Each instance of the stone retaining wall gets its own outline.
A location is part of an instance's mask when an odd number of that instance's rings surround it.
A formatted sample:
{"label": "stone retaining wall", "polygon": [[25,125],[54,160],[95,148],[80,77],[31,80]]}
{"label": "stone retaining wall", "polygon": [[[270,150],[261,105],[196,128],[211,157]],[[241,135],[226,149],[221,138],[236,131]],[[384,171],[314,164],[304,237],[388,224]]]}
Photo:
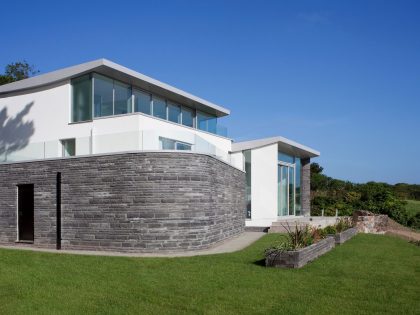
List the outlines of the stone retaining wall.
{"label": "stone retaining wall", "polygon": [[384,234],[387,230],[388,222],[388,216],[386,215],[371,214],[367,215],[360,215],[367,211],[355,211],[353,215],[353,220],[359,232],[366,233],[380,234]]}
{"label": "stone retaining wall", "polygon": [[305,248],[294,251],[278,252],[272,253],[266,256],[266,266],[284,268],[300,268],[324,254],[329,251],[335,247],[335,238],[330,236],[329,236],[324,239],[312,245]]}
{"label": "stone retaining wall", "polygon": [[336,245],[337,244],[342,244],[353,237],[354,236],[358,233],[358,229],[354,227],[355,228],[350,228],[340,233],[334,235]]}
{"label": "stone retaining wall", "polygon": [[110,155],[82,157],[8,164],[0,165],[0,244],[14,244],[17,237],[16,217],[18,184],[34,184],[35,206],[34,220],[35,238],[33,246],[54,248],[56,243],[56,172],[62,172],[62,249],[110,250],[146,252],[165,250],[190,250],[206,248],[213,244],[242,232],[244,228],[245,216],[245,173],[210,156],[192,153],[174,152],[141,152]]}

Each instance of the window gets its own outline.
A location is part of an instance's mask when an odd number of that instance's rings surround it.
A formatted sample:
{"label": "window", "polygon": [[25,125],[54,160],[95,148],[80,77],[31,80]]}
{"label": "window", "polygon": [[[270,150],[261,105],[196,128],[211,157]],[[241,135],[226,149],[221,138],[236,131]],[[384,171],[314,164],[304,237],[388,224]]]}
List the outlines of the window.
{"label": "window", "polygon": [[167,119],[166,114],[166,101],[163,99],[153,96],[153,116],[163,119]]}
{"label": "window", "polygon": [[222,136],[227,136],[227,130],[218,124],[217,116],[211,114],[196,111],[195,109],[176,104],[168,100],[134,88],[132,85],[121,82],[97,73],[92,73],[71,80],[72,86],[71,121],[75,122],[91,120],[94,118],[107,116],[128,114],[134,112],[139,112],[143,113],[189,127],[194,128]]}
{"label": "window", "polygon": [[132,111],[132,107],[131,96],[132,94],[130,85],[125,84],[117,81],[114,81],[114,115],[131,113]]}
{"label": "window", "polygon": [[64,157],[75,156],[76,151],[75,144],[75,139],[64,139],[66,140],[61,140],[62,148],[62,156]]}
{"label": "window", "polygon": [[292,156],[285,154],[281,152],[278,152],[278,160],[286,163],[293,164],[295,162],[295,158]]}
{"label": "window", "polygon": [[137,112],[141,112],[146,114],[151,115],[151,95],[147,93],[136,90],[133,91],[134,101],[134,111]]}
{"label": "window", "polygon": [[109,116],[113,114],[113,80],[99,75],[94,74],[94,101],[95,117]]}
{"label": "window", "polygon": [[211,132],[212,133],[216,133],[217,129],[217,117],[204,113],[200,112],[197,111],[197,123],[198,129],[205,131]]}
{"label": "window", "polygon": [[301,215],[301,159],[299,158],[295,158],[295,163],[296,161],[295,168],[296,175],[295,188],[295,192],[296,190],[295,197],[295,206],[296,216]]}
{"label": "window", "polygon": [[92,119],[92,83],[90,75],[87,75],[71,80],[72,88],[72,122],[76,122],[90,120]]}
{"label": "window", "polygon": [[183,142],[167,138],[161,137],[159,137],[160,144],[160,148],[163,150],[180,150],[191,151],[192,149],[192,145],[188,143]]}
{"label": "window", "polygon": [[247,150],[243,152],[244,158],[244,160],[246,176],[246,217],[247,219],[251,219],[251,150]]}
{"label": "window", "polygon": [[189,127],[194,127],[194,112],[192,109],[184,107],[182,107],[182,124]]}
{"label": "window", "polygon": [[181,123],[181,110],[179,105],[174,104],[170,102],[168,102],[168,120],[177,123]]}

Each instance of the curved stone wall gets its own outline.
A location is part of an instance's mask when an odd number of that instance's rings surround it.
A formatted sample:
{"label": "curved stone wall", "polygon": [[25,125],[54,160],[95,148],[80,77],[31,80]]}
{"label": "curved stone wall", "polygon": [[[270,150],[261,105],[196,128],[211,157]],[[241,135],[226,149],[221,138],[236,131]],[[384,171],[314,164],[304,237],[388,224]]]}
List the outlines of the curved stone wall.
{"label": "curved stone wall", "polygon": [[140,152],[130,153],[7,164],[0,165],[0,243],[14,244],[16,240],[16,212],[17,202],[16,185],[29,183],[34,184],[35,208],[34,220],[35,238],[33,246],[46,247],[56,247],[56,172],[62,172],[62,249],[110,250],[148,252],[167,250],[188,250],[201,249],[242,232],[244,228],[245,216],[245,173],[208,155],[178,152]]}

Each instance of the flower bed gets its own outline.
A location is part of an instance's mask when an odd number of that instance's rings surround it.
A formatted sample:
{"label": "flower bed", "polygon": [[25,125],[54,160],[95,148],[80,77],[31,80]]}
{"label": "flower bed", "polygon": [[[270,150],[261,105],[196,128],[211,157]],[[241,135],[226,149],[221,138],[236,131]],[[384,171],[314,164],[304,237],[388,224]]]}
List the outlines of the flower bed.
{"label": "flower bed", "polygon": [[270,267],[299,268],[311,261],[331,250],[337,244],[341,244],[356,235],[358,231],[354,226],[351,218],[344,217],[337,220],[336,224],[322,228],[309,227],[308,225],[302,228],[296,223],[293,230],[289,225],[283,226],[287,232],[286,238],[281,242],[265,250],[266,266]]}
{"label": "flower bed", "polygon": [[324,254],[334,248],[335,244],[335,238],[330,236],[327,237],[319,241],[318,242],[307,247],[291,251],[281,251],[273,249],[272,251],[266,251],[266,267],[291,268],[300,268]]}

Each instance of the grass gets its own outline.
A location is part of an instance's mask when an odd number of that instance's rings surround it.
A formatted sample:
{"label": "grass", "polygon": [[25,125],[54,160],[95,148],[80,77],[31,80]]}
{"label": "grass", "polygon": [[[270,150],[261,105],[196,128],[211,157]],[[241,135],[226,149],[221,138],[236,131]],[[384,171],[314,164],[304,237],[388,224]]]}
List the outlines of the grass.
{"label": "grass", "polygon": [[407,203],[405,207],[407,212],[409,216],[410,217],[411,217],[415,215],[420,212],[420,201],[416,200],[405,200]]}
{"label": "grass", "polygon": [[299,270],[288,270],[262,267],[263,250],[280,237],[270,233],[245,250],[235,253],[196,257],[174,258],[136,258],[63,255],[35,252],[0,249],[0,314],[221,314],[419,314],[420,306],[420,248],[395,237],[361,234]]}

